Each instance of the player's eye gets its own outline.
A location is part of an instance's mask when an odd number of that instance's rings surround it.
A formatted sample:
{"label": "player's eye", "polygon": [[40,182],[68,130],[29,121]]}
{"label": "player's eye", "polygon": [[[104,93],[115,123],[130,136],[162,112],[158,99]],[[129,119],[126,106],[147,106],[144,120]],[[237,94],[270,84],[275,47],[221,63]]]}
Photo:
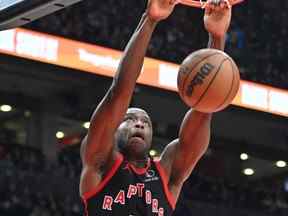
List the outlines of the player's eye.
{"label": "player's eye", "polygon": [[149,125],[150,125],[150,122],[148,120],[144,119],[143,122],[144,124]]}
{"label": "player's eye", "polygon": [[136,119],[130,116],[129,116],[125,118],[125,121],[134,121]]}

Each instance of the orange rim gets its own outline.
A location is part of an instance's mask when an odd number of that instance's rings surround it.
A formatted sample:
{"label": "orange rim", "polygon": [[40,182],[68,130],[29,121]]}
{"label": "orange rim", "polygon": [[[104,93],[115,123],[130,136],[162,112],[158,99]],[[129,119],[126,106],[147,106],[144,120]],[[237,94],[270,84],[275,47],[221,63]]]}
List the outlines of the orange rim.
{"label": "orange rim", "polygon": [[[200,1],[192,0],[181,0],[181,4],[182,4],[193,7],[201,8],[206,2],[207,1],[203,1],[199,0]],[[245,0],[230,0],[231,5],[239,4],[240,3],[244,1]]]}

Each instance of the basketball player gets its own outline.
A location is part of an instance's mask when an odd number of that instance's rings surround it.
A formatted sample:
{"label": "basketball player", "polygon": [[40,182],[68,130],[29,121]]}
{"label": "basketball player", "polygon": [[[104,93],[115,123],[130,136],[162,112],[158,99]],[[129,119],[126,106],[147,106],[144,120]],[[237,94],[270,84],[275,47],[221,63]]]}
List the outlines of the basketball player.
{"label": "basketball player", "polygon": [[[90,128],[81,145],[81,156],[83,163],[83,167],[80,184],[80,193],[85,205],[85,214],[91,216],[164,216],[168,216],[172,214],[183,184],[191,173],[197,162],[205,152],[209,144],[211,114],[202,113],[192,110],[188,111],[182,123],[178,139],[174,140],[166,147],[159,160],[155,161],[149,158],[148,154],[152,141],[152,125],[150,117],[144,110],[137,108],[128,108],[132,96],[136,81],[140,74],[145,54],[153,31],[159,21],[166,19],[172,12],[178,1],[174,0],[149,0],[146,11],[125,50],[117,72],[110,88],[96,109],[91,119]],[[209,34],[209,47],[224,50],[224,37],[230,23],[231,15],[231,9],[227,0],[210,0],[206,6],[204,19],[205,27]]]}

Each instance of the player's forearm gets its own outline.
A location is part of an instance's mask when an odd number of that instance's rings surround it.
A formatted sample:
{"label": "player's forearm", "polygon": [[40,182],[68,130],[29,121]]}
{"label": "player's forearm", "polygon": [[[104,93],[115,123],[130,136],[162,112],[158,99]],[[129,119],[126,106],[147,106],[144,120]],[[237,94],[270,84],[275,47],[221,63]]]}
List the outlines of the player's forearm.
{"label": "player's forearm", "polygon": [[172,175],[176,183],[177,182],[182,182],[186,180],[190,175],[193,169],[199,160],[203,155],[206,151],[208,147],[210,139],[210,127],[211,119],[212,115],[207,113],[203,113],[190,109],[186,114],[182,123],[179,133],[179,142],[177,145],[172,170]]}
{"label": "player's forearm", "polygon": [[212,48],[217,49],[224,51],[225,45],[225,36],[219,37],[214,36],[211,34],[209,34],[209,37],[208,48]]}
{"label": "player's forearm", "polygon": [[137,79],[140,75],[146,51],[152,35],[157,23],[149,19],[147,15],[144,14],[138,26],[126,47],[120,64],[118,70],[114,79],[114,85],[118,85],[116,86],[122,89],[120,90],[131,92],[132,93]]}
{"label": "player's forearm", "polygon": [[185,116],[179,132],[179,137],[181,141],[182,148],[183,148],[185,153],[186,151],[188,156],[189,155],[191,154],[191,151],[200,153],[206,150],[209,144],[210,126],[212,115],[211,113],[204,113],[197,111],[193,109],[190,109],[186,114]]}

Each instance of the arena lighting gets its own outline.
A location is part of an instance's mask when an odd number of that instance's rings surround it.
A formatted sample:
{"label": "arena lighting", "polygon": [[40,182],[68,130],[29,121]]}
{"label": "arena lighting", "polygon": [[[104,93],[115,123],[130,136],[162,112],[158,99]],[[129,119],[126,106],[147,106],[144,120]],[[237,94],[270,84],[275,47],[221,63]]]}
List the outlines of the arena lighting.
{"label": "arena lighting", "polygon": [[90,126],[90,122],[85,122],[84,124],[83,122],[83,127],[87,129],[89,129]]}
{"label": "arena lighting", "polygon": [[283,168],[287,166],[287,163],[284,161],[281,160],[276,162],[276,166],[280,168]]}
{"label": "arena lighting", "polygon": [[12,109],[13,108],[9,105],[1,105],[0,108],[1,111],[4,112],[10,112]]}
{"label": "arena lighting", "polygon": [[31,112],[28,110],[27,109],[24,113],[24,116],[27,117],[27,118],[31,116]]}
{"label": "arena lighting", "polygon": [[254,174],[255,173],[253,169],[249,168],[247,168],[243,170],[244,175],[250,176]]}
{"label": "arena lighting", "polygon": [[152,157],[156,156],[157,152],[156,150],[152,149],[149,151],[150,156]]}
{"label": "arena lighting", "polygon": [[249,158],[248,154],[244,153],[241,153],[240,158],[241,160],[245,160],[249,159]]}
{"label": "arena lighting", "polygon": [[58,131],[56,134],[56,136],[59,140],[60,139],[64,138],[65,134],[61,131]]}

